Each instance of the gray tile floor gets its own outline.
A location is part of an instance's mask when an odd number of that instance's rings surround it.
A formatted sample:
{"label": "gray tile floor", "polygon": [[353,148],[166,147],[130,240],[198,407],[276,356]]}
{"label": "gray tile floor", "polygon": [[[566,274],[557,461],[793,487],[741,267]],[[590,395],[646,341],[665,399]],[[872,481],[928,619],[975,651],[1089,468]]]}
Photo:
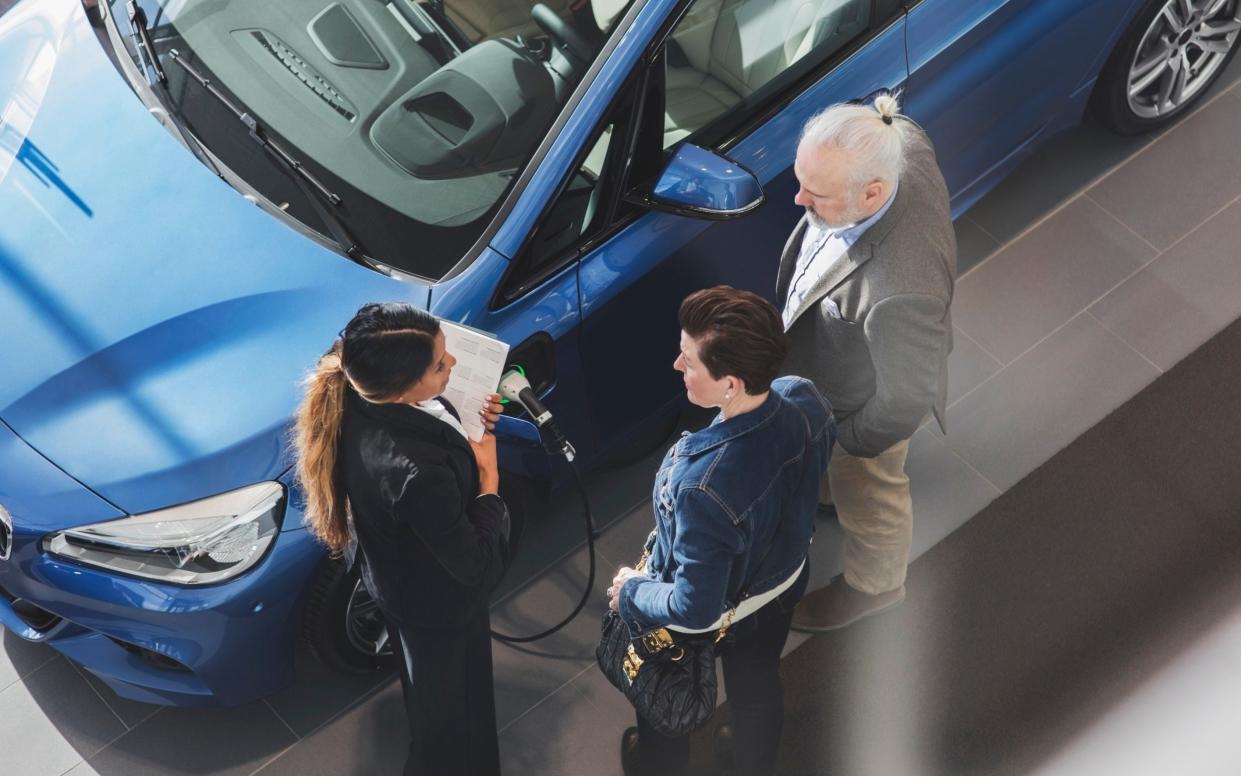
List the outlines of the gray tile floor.
{"label": "gray tile floor", "polygon": [[[947,437],[929,424],[915,435],[908,460],[916,506],[915,553],[922,553],[1241,313],[1241,146],[1234,142],[1241,122],[1241,68],[1235,61],[1225,79],[1195,112],[1156,137],[1119,138],[1090,123],[1050,144],[957,222],[962,274],[954,307],[956,334]],[[405,740],[399,687],[391,677],[339,677],[298,653],[298,684],[273,697],[235,710],[167,709],[126,702],[58,654],[5,633],[0,647],[0,772],[8,776],[132,776],[136,774],[378,774],[399,772]],[[606,580],[617,564],[632,562],[653,518],[642,500],[656,456],[591,479],[602,522],[612,521],[599,545],[600,580],[588,611],[562,634],[529,648],[494,647],[498,714],[506,774],[618,774],[618,736],[631,721],[627,706],[591,666]],[[586,570],[585,551],[565,545],[561,556],[544,546],[543,571],[518,575],[531,581],[510,592],[495,608],[494,623],[501,629],[529,632],[571,607]],[[814,544],[815,585],[822,583],[839,569],[840,531],[825,523]],[[1173,673],[1151,689],[1151,707],[1183,690]],[[1236,654],[1236,625],[1203,650]],[[1119,735],[1114,724],[1081,744],[1087,754]],[[535,526],[527,541],[559,531]]]}

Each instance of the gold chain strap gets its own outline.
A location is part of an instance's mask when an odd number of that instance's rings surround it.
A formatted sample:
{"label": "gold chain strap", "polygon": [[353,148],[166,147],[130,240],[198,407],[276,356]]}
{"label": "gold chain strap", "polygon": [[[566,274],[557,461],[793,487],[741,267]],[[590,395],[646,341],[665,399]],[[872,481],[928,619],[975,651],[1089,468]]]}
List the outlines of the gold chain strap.
{"label": "gold chain strap", "polygon": [[[628,645],[626,653],[623,657],[622,664],[623,669],[630,683],[636,679],[638,672],[644,661],[637,653],[633,643],[632,642]],[[645,570],[645,566],[650,556],[650,550],[644,546],[642,554],[634,568],[636,571],[641,572]]]}
{"label": "gold chain strap", "polygon": [[718,644],[720,640],[722,640],[732,623],[736,613],[736,607],[734,606],[726,613],[714,643]]}

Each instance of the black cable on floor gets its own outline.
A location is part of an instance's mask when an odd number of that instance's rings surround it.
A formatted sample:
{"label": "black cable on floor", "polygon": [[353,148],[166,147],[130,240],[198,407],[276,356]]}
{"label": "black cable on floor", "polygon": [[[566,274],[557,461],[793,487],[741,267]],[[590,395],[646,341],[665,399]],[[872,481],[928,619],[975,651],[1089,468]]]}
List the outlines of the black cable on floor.
{"label": "black cable on floor", "polygon": [[527,636],[515,636],[501,633],[494,630],[490,631],[492,638],[502,642],[514,644],[527,643],[542,639],[555,633],[567,626],[583,609],[592,593],[596,570],[595,535],[594,521],[589,498],[584,482],[576,465],[570,461],[569,465],[583,506],[583,514],[589,560],[589,568],[586,585],[579,603],[567,617],[557,624],[541,632]]}

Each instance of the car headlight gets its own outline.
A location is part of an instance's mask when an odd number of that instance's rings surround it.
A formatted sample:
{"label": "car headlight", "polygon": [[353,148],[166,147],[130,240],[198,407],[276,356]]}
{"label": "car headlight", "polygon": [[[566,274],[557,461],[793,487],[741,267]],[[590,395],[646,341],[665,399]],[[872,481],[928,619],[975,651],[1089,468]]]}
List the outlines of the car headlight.
{"label": "car headlight", "polygon": [[53,533],[44,538],[43,545],[46,551],[82,563],[122,573],[174,584],[199,585],[218,582],[240,575],[260,560],[279,532],[285,505],[285,489],[279,482],[263,482],[237,490],[167,509]]}

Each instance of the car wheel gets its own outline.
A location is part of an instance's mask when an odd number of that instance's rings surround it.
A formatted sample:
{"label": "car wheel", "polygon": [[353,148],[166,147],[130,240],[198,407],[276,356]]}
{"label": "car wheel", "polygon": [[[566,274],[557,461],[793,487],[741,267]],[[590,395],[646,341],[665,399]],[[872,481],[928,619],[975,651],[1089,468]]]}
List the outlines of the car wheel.
{"label": "car wheel", "polygon": [[329,667],[348,673],[365,673],[390,668],[393,663],[393,645],[389,639],[386,621],[361,579],[357,565],[350,571],[340,559],[325,558],[319,568],[309,594],[303,618],[303,637],[313,654]]}
{"label": "car wheel", "polygon": [[1136,134],[1163,125],[1182,113],[1201,97],[1236,53],[1241,32],[1241,0],[1149,0],[1123,36],[1103,69],[1095,95],[1096,108],[1102,120],[1113,129],[1124,134]]}

